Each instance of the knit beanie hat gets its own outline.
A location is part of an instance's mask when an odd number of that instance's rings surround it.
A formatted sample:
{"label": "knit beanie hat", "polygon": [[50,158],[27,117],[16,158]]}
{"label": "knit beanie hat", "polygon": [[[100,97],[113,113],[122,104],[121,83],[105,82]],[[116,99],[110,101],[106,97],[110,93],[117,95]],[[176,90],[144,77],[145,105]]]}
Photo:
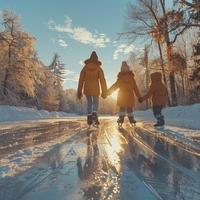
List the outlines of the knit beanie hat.
{"label": "knit beanie hat", "polygon": [[126,61],[123,61],[121,67],[121,72],[125,72],[130,71],[130,67],[128,65]]}
{"label": "knit beanie hat", "polygon": [[89,59],[85,60],[84,63],[87,64],[93,62],[99,65],[103,65],[102,64],[98,59],[98,57],[95,51],[93,51]]}

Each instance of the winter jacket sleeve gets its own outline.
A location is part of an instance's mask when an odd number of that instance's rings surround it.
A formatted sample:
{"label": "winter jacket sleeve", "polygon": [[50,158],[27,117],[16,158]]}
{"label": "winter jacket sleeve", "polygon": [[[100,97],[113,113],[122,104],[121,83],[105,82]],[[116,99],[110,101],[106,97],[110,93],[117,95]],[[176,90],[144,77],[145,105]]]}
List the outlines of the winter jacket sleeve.
{"label": "winter jacket sleeve", "polygon": [[154,89],[153,84],[152,84],[149,89],[147,93],[141,98],[143,102],[144,101],[148,99],[153,95]]}
{"label": "winter jacket sleeve", "polygon": [[100,68],[99,78],[100,80],[101,88],[102,92],[105,92],[107,90],[107,86],[106,81],[103,70]]}
{"label": "winter jacket sleeve", "polygon": [[142,97],[140,93],[137,85],[135,79],[134,82],[134,92],[137,97],[137,98],[141,98]]}
{"label": "winter jacket sleeve", "polygon": [[[77,95],[79,99],[83,96],[82,95],[82,91],[85,79],[84,71],[84,67],[81,71],[78,84]],[[81,97],[80,96],[81,94]]]}
{"label": "winter jacket sleeve", "polygon": [[119,88],[119,82],[117,81],[107,90],[106,94],[109,95],[111,95],[113,92]]}

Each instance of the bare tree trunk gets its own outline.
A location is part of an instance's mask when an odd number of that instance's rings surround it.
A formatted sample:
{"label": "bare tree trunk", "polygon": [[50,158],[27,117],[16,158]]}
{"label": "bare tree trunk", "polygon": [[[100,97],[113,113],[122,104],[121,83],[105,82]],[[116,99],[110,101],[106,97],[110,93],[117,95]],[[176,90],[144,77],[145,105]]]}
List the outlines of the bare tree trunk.
{"label": "bare tree trunk", "polygon": [[6,97],[7,93],[7,89],[6,91],[7,88],[7,84],[8,74],[8,69],[6,69],[6,73],[3,86],[3,93]]}
{"label": "bare tree trunk", "polygon": [[7,95],[7,88],[8,74],[8,67],[10,67],[11,52],[11,46],[12,45],[8,44],[9,48],[8,55],[9,62],[8,60],[8,66],[6,68],[5,76],[3,88],[3,92],[6,97]]}
{"label": "bare tree trunk", "polygon": [[[144,62],[146,70],[146,89],[148,92],[149,85],[148,87],[149,80],[149,76],[148,61],[148,48],[149,47],[145,46],[144,53]],[[149,100],[146,100],[146,109],[150,108],[149,107]]]}
{"label": "bare tree trunk", "polygon": [[160,42],[158,42],[158,46],[159,50],[161,63],[161,67],[163,74],[163,79],[166,86],[167,92],[167,97],[168,95],[167,102],[168,106],[171,107],[171,102],[170,101],[169,94],[167,86],[166,75],[164,67],[163,55],[162,54],[161,46]]}
{"label": "bare tree trunk", "polygon": [[178,105],[176,92],[175,85],[175,79],[174,72],[172,71],[169,76],[170,79],[171,93],[172,102],[172,106],[177,106]]}
{"label": "bare tree trunk", "polygon": [[[172,100],[172,106],[176,106],[178,105],[177,103],[177,99],[175,85],[175,78],[173,70],[171,73],[170,71],[170,77],[169,75],[170,81],[171,96]],[[165,38],[167,47],[168,56],[169,60],[168,58],[169,61],[171,57],[171,51],[168,51],[168,49],[172,48],[170,47],[171,45],[169,37],[169,31],[168,33],[169,28],[168,27],[167,21],[166,19],[165,24],[164,36]],[[160,0],[161,5],[162,7],[164,18],[167,19],[167,16],[165,8],[165,0]]]}
{"label": "bare tree trunk", "polygon": [[181,69],[181,74],[182,88],[182,92],[183,98],[185,95],[185,89],[184,78],[184,74],[182,70]]}

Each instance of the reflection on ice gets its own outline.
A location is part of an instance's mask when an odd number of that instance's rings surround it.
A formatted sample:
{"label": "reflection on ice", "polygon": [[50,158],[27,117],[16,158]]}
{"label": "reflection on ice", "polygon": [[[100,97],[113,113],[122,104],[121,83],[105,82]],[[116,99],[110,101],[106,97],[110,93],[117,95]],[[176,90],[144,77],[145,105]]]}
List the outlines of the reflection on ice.
{"label": "reflection on ice", "polygon": [[106,154],[111,165],[112,166],[113,166],[115,170],[116,168],[117,173],[119,173],[121,168],[121,164],[120,159],[118,153],[123,152],[123,148],[121,147],[119,139],[116,137],[110,137],[106,139],[108,139],[110,145],[106,145],[105,148]]}
{"label": "reflection on ice", "polygon": [[[114,153],[107,149],[109,148],[104,149],[103,156],[101,150],[103,149],[99,150],[98,140],[96,132],[90,132],[87,137],[86,143],[87,143],[86,151],[86,155],[83,157],[78,157],[77,160],[77,165],[78,175],[80,179],[82,186],[83,195],[83,199],[113,199],[115,195],[119,193],[118,186],[118,181],[116,178],[116,174],[115,174],[117,171],[115,162],[119,162],[113,157]],[[112,160],[109,160],[111,156]],[[112,171],[109,170],[112,169]],[[116,153],[115,154],[117,157]]]}
{"label": "reflection on ice", "polygon": [[119,142],[119,139],[116,137],[111,137],[113,138],[109,138],[110,140],[111,145],[112,143],[112,150],[110,151],[114,151],[118,153],[123,152],[123,148],[122,150],[121,146]]}
{"label": "reflection on ice", "polygon": [[[33,160],[35,166],[26,172],[20,173],[13,178],[8,179],[1,177],[0,184],[0,199],[13,200],[27,200],[44,199],[53,200],[57,199],[61,200],[70,199],[87,199],[102,200],[106,199],[115,200],[132,199],[137,200],[146,199],[150,200],[163,199],[165,200],[170,199],[178,200],[187,199],[199,199],[200,177],[200,159],[198,149],[191,144],[186,146],[177,139],[165,138],[163,134],[153,134],[138,128],[136,130],[125,127],[124,129],[118,130],[114,127],[110,119],[108,124],[102,122],[100,128],[91,129],[86,131],[85,126],[80,126],[80,122],[67,124],[57,123],[48,126],[43,126],[31,129],[34,134],[28,134],[34,142],[34,146],[25,147],[29,143],[24,139],[20,150],[15,149],[16,153],[10,153],[15,150],[12,147],[9,152],[4,151],[3,154],[7,159],[2,159],[1,168],[7,161],[12,161],[11,167],[14,162],[20,162],[20,168],[24,162],[29,167],[29,162],[28,157],[36,157],[36,153],[40,151],[39,147],[46,149],[48,152],[48,144],[51,146],[52,150],[39,159]],[[4,149],[9,150],[9,146],[5,144]],[[53,150],[54,143],[57,147]],[[46,142],[44,136],[48,136]],[[12,140],[11,144],[17,144]],[[7,138],[10,142],[12,138]],[[21,137],[24,134],[22,130]],[[16,149],[20,146],[14,146]],[[63,128],[67,125],[67,129]]]}
{"label": "reflection on ice", "polygon": [[133,158],[136,161],[138,168],[142,174],[144,179],[152,184],[160,195],[164,197],[169,195],[169,199],[176,195],[176,198],[182,198],[182,196],[191,198],[194,195],[200,195],[199,190],[198,193],[196,189],[200,187],[200,178],[199,173],[194,173],[193,169],[199,168],[200,157],[198,157],[195,153],[193,154],[188,148],[184,148],[184,144],[176,142],[169,137],[165,139],[161,136],[154,135],[147,131],[141,130],[138,128],[136,133],[132,132],[133,137],[125,136],[129,138],[129,149]]}
{"label": "reflection on ice", "polygon": [[77,131],[80,124],[77,122],[61,121],[51,123],[47,123],[43,124],[38,127],[31,127],[27,128],[27,127],[12,129],[1,130],[0,133],[0,180],[5,177],[13,177],[18,174],[32,167],[34,162],[42,162],[47,159],[40,159],[45,153],[50,151],[57,147],[67,139],[74,134],[74,128]]}
{"label": "reflection on ice", "polygon": [[82,164],[82,160],[80,156],[79,158],[78,156],[77,161],[78,175],[80,179],[88,179],[92,178],[90,176],[94,175],[97,170],[98,172],[99,164],[99,150],[97,144],[97,138],[94,134],[87,136],[87,150],[86,155],[85,162],[86,163]]}

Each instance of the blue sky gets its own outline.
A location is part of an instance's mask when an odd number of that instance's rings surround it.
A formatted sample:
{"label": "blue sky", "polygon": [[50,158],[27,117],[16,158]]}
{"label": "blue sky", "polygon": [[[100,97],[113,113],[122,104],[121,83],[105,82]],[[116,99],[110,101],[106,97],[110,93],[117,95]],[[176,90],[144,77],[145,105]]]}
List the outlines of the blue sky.
{"label": "blue sky", "polygon": [[78,80],[79,74],[83,66],[83,61],[89,58],[93,50],[97,52],[99,60],[103,62],[102,68],[104,71],[108,86],[115,82],[117,74],[121,66],[121,62],[128,59],[130,51],[134,51],[140,47],[132,45],[127,47],[127,41],[117,41],[117,33],[122,32],[124,20],[124,14],[126,10],[126,5],[129,0],[103,0],[99,1],[93,0],[59,0],[55,1],[49,0],[33,0],[35,1],[22,0],[18,1],[14,0],[1,0],[1,11],[5,10],[8,6],[12,12],[15,12],[21,16],[21,23],[24,30],[37,39],[37,43],[35,48],[38,52],[38,55],[45,65],[49,65],[51,62],[55,52],[59,53],[61,63],[65,64],[66,70],[64,89],[72,88],[77,89]]}

